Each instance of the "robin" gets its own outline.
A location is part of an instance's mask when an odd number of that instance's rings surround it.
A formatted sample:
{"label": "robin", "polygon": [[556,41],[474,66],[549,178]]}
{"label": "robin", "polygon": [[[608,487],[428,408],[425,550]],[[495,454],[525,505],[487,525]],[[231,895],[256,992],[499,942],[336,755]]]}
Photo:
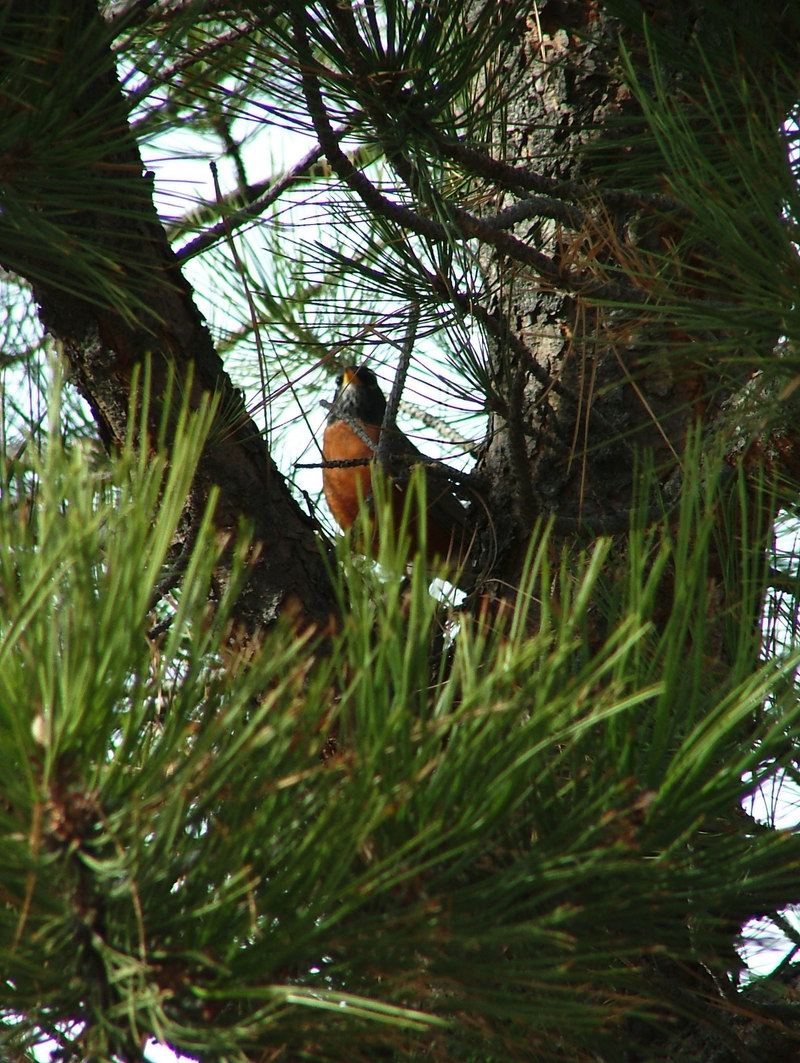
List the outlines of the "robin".
{"label": "robin", "polygon": [[[337,387],[323,437],[323,486],[326,499],[334,518],[343,530],[348,530],[358,517],[361,501],[370,499],[379,441],[387,403],[374,373],[365,366],[348,366],[336,381]],[[452,484],[441,470],[428,464],[426,468],[426,554],[429,560],[448,563],[453,567],[464,566],[472,539],[466,510],[453,492]],[[413,464],[427,461],[412,442],[397,428],[391,428],[388,465],[385,471],[391,482],[391,500],[395,527],[399,527],[403,514],[410,470]],[[417,549],[416,533],[418,522],[412,510],[409,525],[412,553]],[[353,462],[350,466],[336,463]]]}

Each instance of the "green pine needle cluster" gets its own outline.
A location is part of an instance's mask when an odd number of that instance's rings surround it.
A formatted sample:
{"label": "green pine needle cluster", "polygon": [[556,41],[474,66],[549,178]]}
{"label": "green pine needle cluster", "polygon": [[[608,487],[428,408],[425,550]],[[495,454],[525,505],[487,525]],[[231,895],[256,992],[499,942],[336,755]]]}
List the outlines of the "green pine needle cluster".
{"label": "green pine needle cluster", "polygon": [[[408,394],[429,408],[432,382],[462,444],[479,439],[478,410],[500,430],[519,417],[517,484],[544,444],[532,417],[552,399],[570,470],[628,439],[602,403],[617,388],[642,398],[671,469],[668,488],[640,453],[639,502],[608,537],[578,522],[564,535],[543,504],[517,581],[459,607],[433,596],[421,562],[408,580],[402,536],[373,559],[354,558],[346,541],[329,561],[341,614],[327,630],[298,630],[289,613],[259,638],[242,639],[231,617],[260,545],[222,537],[209,508],[187,535],[186,503],[200,456],[219,446],[218,411],[185,412],[147,449],[156,404],[129,405],[130,439],[106,462],[62,438],[57,382],[27,417],[20,388],[4,389],[0,554],[0,1056],[30,1061],[39,1042],[55,1040],[63,1060],[135,1060],[150,1037],[201,1060],[459,1061],[646,1060],[651,1038],[685,1024],[730,1047],[747,1015],[795,1049],[797,991],[778,978],[743,986],[742,935],[759,919],[788,933],[788,971],[800,942],[790,913],[800,902],[800,840],[759,813],[756,798],[800,778],[796,547],[769,571],[771,518],[798,511],[790,440],[796,418],[799,328],[796,35],[759,31],[784,5],[710,0],[686,33],[685,4],[420,3],[409,0],[233,5],[102,5],[92,30],[76,41],[75,0],[41,0],[0,9],[1,156],[4,361],[43,365],[36,323],[10,303],[56,291],[113,311],[142,338],[154,274],[138,238],[152,231],[150,176],[144,182],[125,122],[144,148],[177,126],[219,141],[237,186],[171,222],[187,243],[178,265],[207,251],[204,287],[224,353],[258,369],[275,435],[300,410],[311,435],[325,418],[307,410],[326,371],[373,358],[388,381],[403,336],[418,330]],[[587,121],[579,159],[560,159],[559,113],[519,109],[516,40],[546,105],[595,23],[559,24],[572,8],[621,19],[613,50],[618,110],[607,123]],[[246,180],[245,141],[259,123],[326,137],[314,161],[257,189]],[[785,478],[733,470],[756,438],[755,459]],[[597,351],[619,361],[620,378],[594,380]],[[83,57],[41,80],[61,46]],[[518,164],[498,130],[531,155]],[[773,580],[785,595],[763,602]]]}
{"label": "green pine needle cluster", "polygon": [[[669,964],[696,969],[709,984],[730,985],[739,972],[735,946],[742,923],[797,901],[798,840],[789,832],[770,830],[743,813],[739,805],[796,755],[800,708],[793,682],[797,653],[756,663],[754,638],[733,640],[725,674],[707,668],[711,640],[727,637],[705,598],[707,547],[717,517],[714,473],[687,484],[677,531],[633,531],[622,577],[607,540],[585,553],[558,553],[545,526],[531,554],[514,610],[474,618],[432,598],[421,568],[407,586],[389,570],[341,558],[346,615],[329,656],[311,657],[315,635],[296,636],[287,620],[248,661],[226,661],[227,619],[237,580],[212,614],[204,606],[218,544],[207,520],[159,636],[146,637],[184,499],[211,417],[193,415],[161,458],[147,461],[130,446],[103,473],[88,477],[81,457],[50,440],[29,499],[3,498],[0,672],[0,956],[5,1002],[1,1044],[20,1054],[46,1033],[88,1058],[115,1058],[150,1036],[203,1058],[245,1059],[256,1045],[340,1060],[355,1043],[358,1058],[509,1058],[586,1058],[627,1019],[653,1023],[681,1006]],[[664,579],[674,587],[674,617],[658,634],[651,615]]]}

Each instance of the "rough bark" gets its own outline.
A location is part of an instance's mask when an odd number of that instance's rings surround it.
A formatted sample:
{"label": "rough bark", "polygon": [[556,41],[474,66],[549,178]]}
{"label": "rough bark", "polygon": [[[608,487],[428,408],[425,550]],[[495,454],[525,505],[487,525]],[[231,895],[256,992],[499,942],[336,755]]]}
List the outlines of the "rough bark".
{"label": "rough bark", "polygon": [[[533,524],[541,516],[553,518],[556,535],[587,540],[599,533],[625,533],[634,504],[651,504],[653,515],[670,508],[679,497],[687,443],[698,430],[706,441],[723,438],[732,464],[746,451],[760,468],[790,465],[797,446],[797,433],[781,431],[772,443],[742,425],[741,410],[753,405],[748,366],[713,354],[721,334],[691,328],[692,313],[705,299],[735,306],[735,286],[726,287],[722,269],[714,279],[717,291],[694,289],[696,259],[688,241],[682,240],[684,223],[679,204],[670,205],[664,163],[645,136],[639,148],[629,134],[643,115],[620,73],[620,42],[639,60],[644,81],[649,75],[644,33],[627,27],[599,4],[578,1],[538,5],[538,17],[519,29],[518,51],[505,76],[515,90],[498,125],[495,153],[507,165],[536,174],[542,186],[561,191],[574,210],[565,224],[553,217],[517,223],[511,233],[543,254],[563,274],[562,284],[493,247],[484,248],[484,263],[492,300],[488,332],[497,396],[479,469],[491,486],[491,511],[514,514],[504,525],[500,564],[495,574],[504,585],[515,585]],[[702,4],[641,5],[642,24],[656,40],[660,32],[674,42],[702,34],[710,42],[718,27],[706,25]],[[645,305],[659,282],[647,256],[656,253],[661,270],[670,255],[671,295],[685,302],[685,319],[666,320]],[[694,82],[677,61],[659,72],[690,107],[703,94],[699,74]],[[624,160],[627,174],[638,153],[639,199],[615,186],[615,160]],[[767,357],[781,332],[777,315],[752,342]],[[690,117],[710,147],[725,133],[697,111]],[[643,458],[657,471],[657,486],[647,500],[638,495]],[[609,286],[630,308],[609,310],[601,302]],[[761,115],[778,133],[782,114]],[[624,145],[616,147],[614,127],[628,130]],[[765,536],[774,513],[763,512],[760,533]],[[491,209],[504,208],[514,197],[506,191]],[[778,24],[781,6],[770,5],[769,18]],[[742,23],[732,22],[746,38],[747,12]],[[793,88],[785,84],[787,109]]]}

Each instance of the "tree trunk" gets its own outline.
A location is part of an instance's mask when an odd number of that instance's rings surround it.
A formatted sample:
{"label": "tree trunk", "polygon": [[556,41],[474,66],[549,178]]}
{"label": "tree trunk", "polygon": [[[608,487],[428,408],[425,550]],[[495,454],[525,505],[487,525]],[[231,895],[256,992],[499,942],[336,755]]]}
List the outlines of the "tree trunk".
{"label": "tree trunk", "polygon": [[[730,462],[759,444],[741,421],[754,359],[768,357],[781,334],[778,314],[747,334],[707,326],[709,302],[716,301],[736,325],[737,284],[710,248],[698,248],[682,205],[669,199],[670,173],[620,72],[620,40],[644,85],[655,80],[644,38],[592,2],[546,3],[520,35],[518,54],[507,80],[518,88],[496,133],[506,164],[539,175],[541,186],[576,206],[573,230],[554,220],[519,223],[513,231],[523,244],[532,244],[551,261],[553,276],[540,275],[492,247],[483,254],[491,291],[490,345],[497,397],[480,469],[491,484],[491,511],[515,515],[502,527],[504,551],[497,578],[514,586],[534,520],[553,517],[556,535],[571,539],[627,531],[634,505],[654,516],[670,509],[679,497],[687,446],[698,432],[709,451],[720,438]],[[702,77],[669,51],[672,67],[658,59],[657,75],[681,103],[699,143],[716,152],[728,133],[715,114],[703,111]],[[712,49],[717,30],[698,4],[642,5],[642,24],[653,39],[693,46],[700,34]],[[657,474],[649,497],[641,498],[642,472],[650,464]],[[737,365],[729,350],[737,341],[750,347]],[[781,460],[789,460],[798,443],[792,431]],[[781,115],[757,116],[774,124],[776,149]],[[624,191],[632,173],[638,175],[637,194]],[[630,139],[637,122],[642,126],[641,145]],[[604,306],[607,297],[630,304],[625,308]],[[778,20],[780,6],[767,5],[769,19]],[[736,86],[731,82],[731,114],[737,110]],[[762,513],[762,538],[774,515]],[[794,88],[784,85],[787,111]],[[778,76],[775,68],[761,70],[764,78]],[[738,26],[744,40],[747,19]]]}
{"label": "tree trunk", "polygon": [[[105,444],[113,448],[133,430],[128,419],[135,370],[142,387],[146,364],[150,375],[150,431],[154,441],[165,417],[167,430],[185,398],[191,409],[213,396],[220,402],[217,422],[201,459],[175,552],[175,570],[186,560],[212,488],[219,492],[214,521],[221,536],[233,543],[245,527],[253,541],[251,575],[237,605],[239,649],[283,614],[292,617],[298,626],[327,630],[337,610],[314,525],[292,498],[238,392],[231,383],[179,269],[153,205],[151,176],[144,173],[114,68],[110,34],[91,0],[63,3],[61,20],[52,0],[26,1],[16,5],[30,18],[27,41],[20,40],[21,51],[46,34],[47,69],[12,68],[10,96],[25,100],[34,79],[42,76],[58,87],[63,78],[81,78],[85,87],[75,98],[67,122],[56,106],[39,115],[53,125],[20,142],[5,177],[12,182],[40,182],[40,223],[53,225],[43,246],[32,236],[24,260],[5,263],[32,280],[43,323],[62,344],[76,385],[89,404]],[[119,285],[119,303],[97,290],[91,299],[81,290],[82,276],[71,285],[61,263],[55,284],[51,282],[53,242],[75,248],[76,257],[93,256]],[[55,179],[62,190],[77,189],[80,206],[66,215],[60,203],[48,214],[48,184]],[[93,164],[76,163],[74,138],[81,134]],[[216,573],[217,586],[227,585],[232,555],[228,550]],[[166,395],[173,394],[172,410],[163,409]]]}

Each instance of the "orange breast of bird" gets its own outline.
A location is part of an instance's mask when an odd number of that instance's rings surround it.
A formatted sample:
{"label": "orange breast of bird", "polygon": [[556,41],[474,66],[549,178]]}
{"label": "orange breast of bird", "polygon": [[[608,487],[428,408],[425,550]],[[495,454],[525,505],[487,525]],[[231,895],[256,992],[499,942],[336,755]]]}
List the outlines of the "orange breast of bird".
{"label": "orange breast of bird", "polygon": [[[361,502],[371,495],[371,462],[374,458],[374,451],[346,422],[339,420],[326,425],[323,437],[323,486],[325,497],[334,519],[343,530],[348,530],[358,517]],[[380,434],[379,426],[363,425],[364,431],[376,445]],[[330,462],[342,462],[360,460],[365,464],[349,466],[329,466]]]}
{"label": "orange breast of bird", "polygon": [[[350,529],[358,517],[361,503],[371,497],[375,451],[344,421],[335,421],[327,425],[323,437],[323,487],[326,500],[336,522],[344,530]],[[427,479],[426,552],[428,559],[456,563],[463,559],[467,545],[462,506],[452,498],[449,484],[428,474]],[[399,528],[403,518],[407,492],[405,485],[392,481],[391,499],[395,531]],[[417,516],[413,511],[408,526],[412,554],[418,549]],[[362,425],[364,432],[377,445],[380,434],[379,426]],[[333,464],[352,460],[364,463],[350,466]],[[380,531],[375,528],[376,541]]]}
{"label": "orange breast of bird", "polygon": [[[325,497],[333,517],[343,530],[348,530],[358,518],[361,504],[371,498],[376,464],[376,449],[386,408],[386,402],[374,373],[366,366],[347,366],[337,381],[337,390],[323,436],[323,486]],[[454,494],[448,476],[428,466],[425,470],[426,488],[426,511],[422,517],[425,540],[425,552],[429,561],[437,559],[451,567],[464,564],[472,544],[466,511]],[[403,518],[411,467],[426,460],[410,440],[396,428],[392,428],[386,472],[390,478],[394,531],[399,529]],[[407,530],[412,554],[421,546],[418,534],[421,515],[412,511],[408,516]],[[373,546],[376,546],[381,529],[375,525]],[[376,445],[371,447],[355,427]]]}

